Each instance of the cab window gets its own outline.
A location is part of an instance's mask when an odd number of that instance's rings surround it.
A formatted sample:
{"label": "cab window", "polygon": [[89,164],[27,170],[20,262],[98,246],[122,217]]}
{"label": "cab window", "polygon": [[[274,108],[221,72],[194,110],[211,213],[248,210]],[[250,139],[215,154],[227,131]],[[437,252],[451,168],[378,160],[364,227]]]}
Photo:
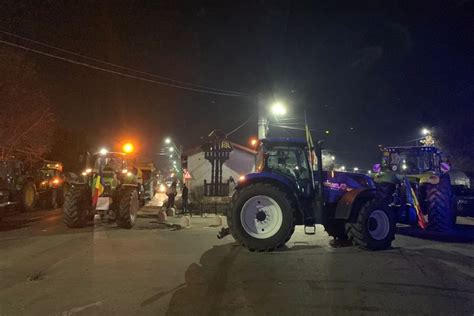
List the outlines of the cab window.
{"label": "cab window", "polygon": [[310,175],[309,172],[309,168],[305,152],[302,148],[276,147],[272,148],[267,150],[266,157],[266,167],[270,169],[294,178],[299,179],[308,179]]}

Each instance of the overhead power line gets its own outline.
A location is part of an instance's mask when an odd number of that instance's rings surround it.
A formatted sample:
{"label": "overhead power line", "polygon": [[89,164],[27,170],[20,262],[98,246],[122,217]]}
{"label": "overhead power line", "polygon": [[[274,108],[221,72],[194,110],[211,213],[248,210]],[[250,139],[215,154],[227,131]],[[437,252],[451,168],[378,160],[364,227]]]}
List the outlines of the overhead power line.
{"label": "overhead power line", "polygon": [[197,92],[218,95],[236,97],[244,97],[247,95],[215,91],[205,89],[189,87],[177,84],[160,81],[136,76],[109,69],[104,68],[93,65],[64,57],[63,57],[49,53],[17,44],[4,40],[0,40],[0,44],[1,43],[28,51],[60,60],[74,64],[101,71],[129,78],[131,78],[143,81],[160,85],[166,86]]}
{"label": "overhead power line", "polygon": [[243,127],[249,122],[253,115],[252,114],[249,118],[236,128],[231,131],[227,133],[226,134],[227,137],[231,135],[236,132]]}
{"label": "overhead power line", "polygon": [[220,92],[230,93],[232,94],[247,95],[242,92],[216,88],[206,86],[178,80],[163,76],[134,69],[129,67],[108,62],[97,58],[91,57],[68,50],[48,44],[35,40],[6,31],[0,30],[0,34],[1,33],[17,38],[33,43],[46,47],[70,54],[76,56],[93,61],[101,63],[121,69],[134,72],[140,74],[145,75],[159,79],[170,81],[178,84],[192,86],[192,87],[201,88],[208,90],[212,90]]}

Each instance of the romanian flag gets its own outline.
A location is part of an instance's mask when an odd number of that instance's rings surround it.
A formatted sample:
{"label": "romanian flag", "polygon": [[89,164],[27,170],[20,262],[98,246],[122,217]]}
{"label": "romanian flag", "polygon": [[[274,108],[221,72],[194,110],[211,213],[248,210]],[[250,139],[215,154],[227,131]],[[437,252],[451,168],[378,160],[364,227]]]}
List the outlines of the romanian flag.
{"label": "romanian flag", "polygon": [[102,177],[98,175],[99,176],[94,177],[92,183],[92,202],[94,206],[96,205],[99,197],[103,192],[104,191],[104,187],[102,183]]}
{"label": "romanian flag", "polygon": [[414,203],[414,207],[416,211],[418,220],[418,224],[422,229],[426,229],[427,226],[420,206],[416,195],[412,187],[410,186],[411,193]]}
{"label": "romanian flag", "polygon": [[305,125],[306,139],[308,147],[309,153],[310,167],[311,165],[312,170],[315,170],[316,160],[316,156],[314,150],[314,145],[311,133],[307,123]]}

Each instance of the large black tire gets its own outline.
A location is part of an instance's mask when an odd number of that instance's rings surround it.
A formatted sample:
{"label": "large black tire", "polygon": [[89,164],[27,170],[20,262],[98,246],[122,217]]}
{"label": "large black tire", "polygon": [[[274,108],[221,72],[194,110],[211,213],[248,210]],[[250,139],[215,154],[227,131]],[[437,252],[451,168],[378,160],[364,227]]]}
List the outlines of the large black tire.
{"label": "large black tire", "polygon": [[20,202],[21,202],[20,209],[22,211],[31,211],[35,208],[38,198],[38,196],[35,184],[31,181],[27,181],[23,186],[21,193]]}
{"label": "large black tire", "polygon": [[64,201],[65,195],[64,187],[61,187],[56,189],[57,193],[56,200],[58,206],[56,207],[62,207],[64,205]]}
{"label": "large black tire", "polygon": [[72,228],[78,228],[82,227],[86,224],[87,206],[87,200],[88,196],[87,192],[83,187],[79,186],[75,186],[71,185],[66,193],[65,198],[63,209],[63,220],[67,227]]}
{"label": "large black tire", "polygon": [[439,184],[427,184],[426,191],[426,195],[428,207],[428,228],[431,230],[441,232],[447,232],[452,230],[455,224],[456,218],[456,213],[450,179],[449,175],[445,174],[440,176]]}
{"label": "large black tire", "polygon": [[372,250],[382,250],[390,248],[395,235],[396,223],[396,217],[394,212],[390,209],[388,200],[372,199],[365,203],[359,211],[356,220],[353,222],[346,223],[346,232],[349,238],[355,244],[362,248]]}
{"label": "large black tire", "polygon": [[58,200],[58,193],[56,189],[52,189],[48,192],[47,193],[45,199],[45,208],[50,209],[55,209],[59,207]]}
{"label": "large black tire", "polygon": [[135,222],[139,208],[139,198],[137,189],[132,187],[124,187],[119,193],[119,200],[117,214],[117,224],[119,227],[128,229],[132,228]]}
{"label": "large black tire", "polygon": [[345,222],[341,221],[333,220],[328,223],[324,225],[324,227],[329,236],[333,237],[335,240],[339,240],[343,241],[344,240],[348,240],[348,236],[345,229]]}
{"label": "large black tire", "polygon": [[[232,206],[228,213],[228,222],[230,231],[233,237],[243,246],[247,248],[251,251],[272,251],[283,246],[291,237],[295,228],[295,207],[292,199],[282,190],[270,184],[260,183],[249,185],[235,192],[233,198]],[[246,202],[252,198],[259,196],[264,196],[271,199],[277,203],[281,212],[281,225],[279,229],[275,229],[275,233],[267,238],[257,238],[250,235],[246,230],[241,220],[241,213]],[[260,203],[258,200],[256,203]]]}

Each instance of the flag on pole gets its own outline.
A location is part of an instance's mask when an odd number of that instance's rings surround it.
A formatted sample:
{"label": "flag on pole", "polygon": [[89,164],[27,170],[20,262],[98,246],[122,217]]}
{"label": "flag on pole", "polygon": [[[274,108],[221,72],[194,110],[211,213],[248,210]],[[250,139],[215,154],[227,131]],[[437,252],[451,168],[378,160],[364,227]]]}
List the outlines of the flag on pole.
{"label": "flag on pole", "polygon": [[314,143],[312,137],[311,132],[308,125],[306,117],[306,111],[305,113],[305,129],[306,139],[308,147],[309,153],[309,162],[312,169],[315,170],[316,160],[317,160],[316,157],[314,150]]}
{"label": "flag on pole", "polygon": [[412,187],[410,185],[410,189],[414,204],[414,207],[416,211],[418,220],[418,224],[422,229],[426,229],[427,226],[419,203],[416,195]]}
{"label": "flag on pole", "polygon": [[99,175],[97,175],[97,176],[93,178],[92,185],[92,201],[94,206],[96,205],[99,197],[103,192],[104,191],[104,187],[102,183],[102,177]]}

